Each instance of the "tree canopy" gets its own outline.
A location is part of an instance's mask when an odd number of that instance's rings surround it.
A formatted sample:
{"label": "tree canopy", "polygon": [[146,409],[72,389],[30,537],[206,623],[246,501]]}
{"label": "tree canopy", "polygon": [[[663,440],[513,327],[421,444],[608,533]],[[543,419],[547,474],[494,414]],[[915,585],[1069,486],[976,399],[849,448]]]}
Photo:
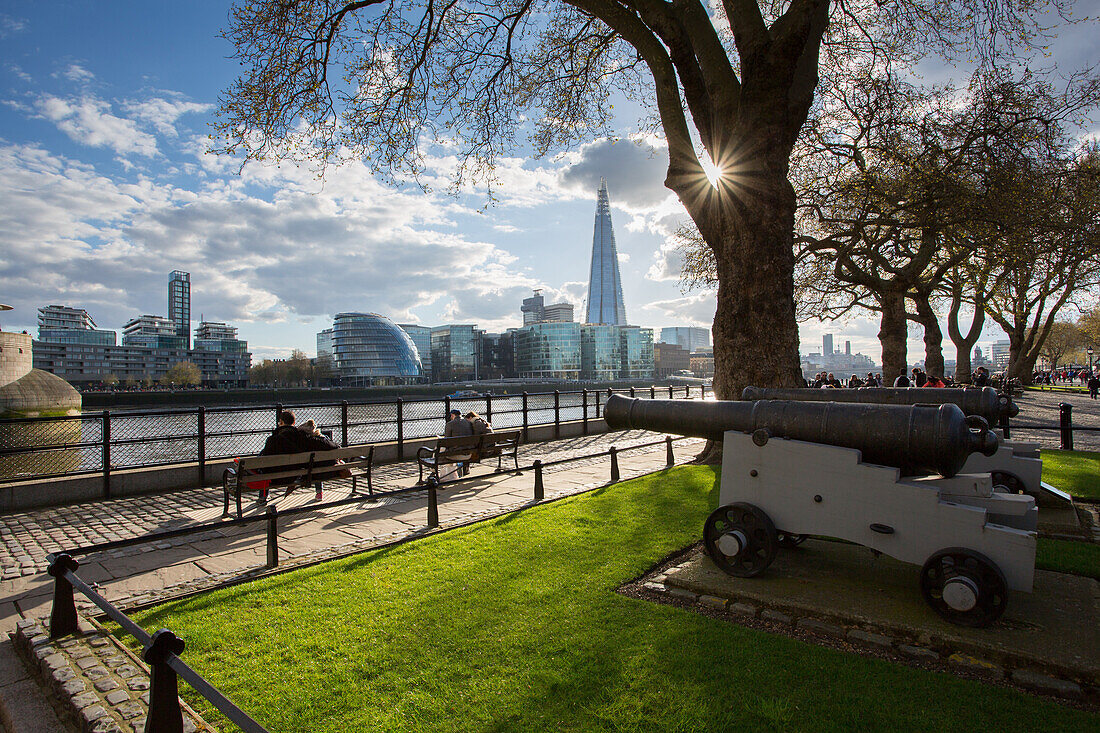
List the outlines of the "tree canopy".
{"label": "tree canopy", "polygon": [[[439,144],[457,159],[452,182],[492,180],[494,163],[507,151],[523,148],[538,156],[611,131],[613,93],[621,93],[650,109],[649,125],[663,133],[670,156],[665,185],[677,194],[714,258],[718,291],[713,335],[718,395],[732,398],[744,384],[793,385],[801,383],[793,286],[795,196],[788,178],[791,152],[813,105],[820,76],[833,85],[859,67],[911,62],[927,52],[980,60],[1043,38],[1042,12],[1065,16],[1069,0],[536,0],[258,0],[236,4],[225,36],[236,46],[241,76],[221,97],[221,149],[251,158],[362,159],[383,177],[400,178],[421,174],[427,149]],[[702,161],[711,160],[718,174],[712,184]]]}

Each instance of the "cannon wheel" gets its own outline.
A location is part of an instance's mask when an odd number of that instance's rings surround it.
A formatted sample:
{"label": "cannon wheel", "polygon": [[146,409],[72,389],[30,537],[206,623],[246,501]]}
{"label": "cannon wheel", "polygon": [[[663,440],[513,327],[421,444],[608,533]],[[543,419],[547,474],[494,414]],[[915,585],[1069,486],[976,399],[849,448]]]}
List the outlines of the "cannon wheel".
{"label": "cannon wheel", "polygon": [[797,534],[779,531],[777,540],[779,547],[787,549],[792,549],[803,543],[808,537],[808,535],[802,534]]}
{"label": "cannon wheel", "polygon": [[773,523],[766,513],[754,505],[746,503],[736,503],[717,508],[707,519],[704,528],[704,547],[709,557],[725,572],[736,577],[753,577],[760,574],[773,562],[778,550],[778,536]]}
{"label": "cannon wheel", "polygon": [[939,615],[953,624],[971,627],[984,627],[990,625],[1000,617],[1007,605],[1007,585],[1003,574],[993,562],[978,552],[964,548],[946,548],[935,553],[926,561],[922,569],[920,587],[923,598]]}
{"label": "cannon wheel", "polygon": [[991,481],[995,488],[1003,488],[1007,493],[1016,494],[1023,494],[1027,493],[1023,482],[1018,477],[1011,473],[1000,471],[995,471],[991,472]]}

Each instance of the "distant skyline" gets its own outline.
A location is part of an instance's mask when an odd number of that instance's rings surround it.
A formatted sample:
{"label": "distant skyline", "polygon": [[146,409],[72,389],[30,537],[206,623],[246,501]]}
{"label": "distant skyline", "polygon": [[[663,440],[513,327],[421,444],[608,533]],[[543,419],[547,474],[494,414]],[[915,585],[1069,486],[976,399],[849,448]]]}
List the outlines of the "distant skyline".
{"label": "distant skyline", "polygon": [[[714,293],[679,289],[679,259],[670,236],[686,217],[677,199],[662,185],[668,163],[663,140],[639,133],[631,104],[616,102],[618,141],[595,139],[553,159],[527,159],[521,150],[501,161],[492,207],[483,189],[446,195],[446,174],[456,163],[447,150],[435,149],[425,166],[426,193],[415,185],[385,186],[357,162],[329,170],[323,181],[312,171],[291,165],[263,166],[206,154],[207,136],[219,93],[238,70],[230,46],[216,35],[226,23],[227,3],[205,0],[189,3],[71,0],[65,2],[5,4],[0,13],[0,301],[17,309],[0,315],[3,329],[35,331],[38,306],[58,304],[87,309],[103,328],[115,328],[141,313],[166,315],[165,280],[173,269],[191,273],[191,313],[237,326],[257,359],[287,356],[294,347],[313,355],[316,333],[331,326],[337,312],[376,312],[402,323],[474,323],[491,332],[521,325],[520,304],[537,287],[549,302],[572,302],[578,315],[584,312],[599,178],[608,180],[626,311],[632,324],[655,329],[670,326],[712,326]],[[843,324],[807,322],[801,327],[802,353],[818,351],[823,332],[834,332],[877,361],[880,357],[875,318],[859,318]],[[1077,26],[1059,39],[1044,62],[1075,69],[1098,60],[1092,36]],[[913,330],[909,344],[911,360],[924,356],[919,330]],[[986,330],[981,345],[1003,338],[998,330]]]}

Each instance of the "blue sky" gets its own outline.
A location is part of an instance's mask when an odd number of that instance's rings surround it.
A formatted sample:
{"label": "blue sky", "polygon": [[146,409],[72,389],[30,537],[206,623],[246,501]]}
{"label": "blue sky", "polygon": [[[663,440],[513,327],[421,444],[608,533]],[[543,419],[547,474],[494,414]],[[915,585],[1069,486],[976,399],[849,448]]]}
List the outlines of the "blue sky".
{"label": "blue sky", "polygon": [[[38,306],[54,303],[86,308],[101,328],[120,329],[126,319],[144,313],[166,315],[167,274],[176,268],[192,272],[192,316],[236,324],[257,358],[287,355],[293,347],[314,354],[316,334],[340,311],[370,311],[424,325],[473,322],[491,331],[520,325],[520,300],[539,287],[549,303],[569,299],[580,311],[586,291],[596,193],[601,175],[608,179],[628,318],[645,327],[712,324],[714,293],[681,293],[668,237],[685,214],[662,184],[667,160],[661,140],[590,142],[556,159],[503,159],[498,203],[486,209],[484,193],[472,192],[456,198],[415,188],[390,189],[355,163],[328,172],[323,181],[296,165],[261,167],[205,153],[218,93],[229,85],[237,69],[229,44],[216,36],[226,22],[227,2],[0,2],[0,300],[17,308],[0,319],[3,328],[33,330]],[[858,318],[842,324],[802,324],[802,353],[819,351],[823,332],[878,360],[877,322]],[[1059,41],[1053,58],[1069,68],[1100,60],[1086,35],[1076,30]],[[451,162],[442,154],[428,161],[428,176],[442,181]],[[919,332],[913,331],[910,359],[923,355]],[[636,120],[623,119],[618,134],[630,137]],[[985,343],[1001,336],[987,329]]]}

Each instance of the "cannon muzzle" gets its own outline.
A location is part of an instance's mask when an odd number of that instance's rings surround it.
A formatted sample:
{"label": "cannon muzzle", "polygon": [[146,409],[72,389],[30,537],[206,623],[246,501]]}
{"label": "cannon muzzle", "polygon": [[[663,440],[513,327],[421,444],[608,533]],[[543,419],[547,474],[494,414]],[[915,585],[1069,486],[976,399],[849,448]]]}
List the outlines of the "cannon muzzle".
{"label": "cannon muzzle", "polygon": [[748,432],[763,430],[771,436],[857,449],[862,451],[863,461],[900,468],[905,475],[934,474],[954,476],[974,451],[993,456],[1000,442],[981,416],[965,416],[956,404],[928,405],[853,404],[834,402],[805,402],[770,400],[740,401],[642,400],[613,395],[605,402],[604,417],[609,427],[617,429],[643,429],[718,440],[729,430]]}
{"label": "cannon muzzle", "polygon": [[1003,416],[1011,418],[1019,414],[1019,407],[1005,394],[1000,394],[992,387],[944,388],[910,388],[880,387],[845,389],[772,388],[761,388],[750,386],[743,390],[741,399],[746,401],[769,400],[785,400],[904,405],[925,404],[953,404],[959,407],[965,415],[978,415],[991,424],[998,424]]}

